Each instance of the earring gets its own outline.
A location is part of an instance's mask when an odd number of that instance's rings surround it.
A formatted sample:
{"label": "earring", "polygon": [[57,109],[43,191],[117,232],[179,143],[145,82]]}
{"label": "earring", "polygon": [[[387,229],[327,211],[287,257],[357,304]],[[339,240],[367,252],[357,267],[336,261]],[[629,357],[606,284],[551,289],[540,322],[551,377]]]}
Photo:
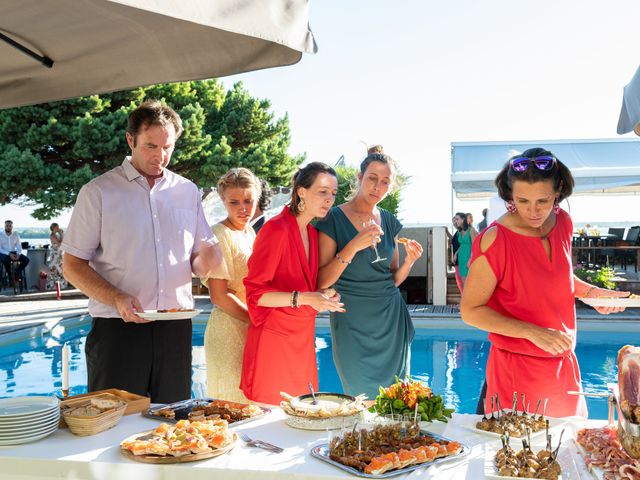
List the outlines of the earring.
{"label": "earring", "polygon": [[560,206],[557,201],[554,202],[553,209],[553,213],[557,215],[560,211]]}
{"label": "earring", "polygon": [[509,213],[514,214],[515,214],[517,210],[515,205],[513,201],[511,200],[507,202],[506,203],[506,208]]}
{"label": "earring", "polygon": [[299,213],[301,213],[305,211],[306,205],[303,199],[300,199],[297,205],[297,209]]}

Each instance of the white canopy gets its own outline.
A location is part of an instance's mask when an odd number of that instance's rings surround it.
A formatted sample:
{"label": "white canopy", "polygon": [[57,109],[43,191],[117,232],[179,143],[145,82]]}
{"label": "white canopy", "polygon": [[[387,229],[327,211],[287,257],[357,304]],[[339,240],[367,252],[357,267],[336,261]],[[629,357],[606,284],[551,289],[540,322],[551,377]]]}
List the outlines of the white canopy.
{"label": "white canopy", "polygon": [[567,140],[512,142],[455,142],[451,144],[452,154],[451,183],[456,196],[461,199],[473,199],[491,196],[497,191],[494,183],[495,177],[510,156],[534,147],[541,147],[551,151],[570,169],[576,181],[575,194],[636,194],[640,192],[640,141],[635,139],[599,139],[597,140]]}
{"label": "white canopy", "polygon": [[0,109],[132,88],[144,85],[218,77],[266,68],[293,64],[299,61],[303,52],[314,53],[317,48],[308,23],[308,0],[3,0],[0,9]]}

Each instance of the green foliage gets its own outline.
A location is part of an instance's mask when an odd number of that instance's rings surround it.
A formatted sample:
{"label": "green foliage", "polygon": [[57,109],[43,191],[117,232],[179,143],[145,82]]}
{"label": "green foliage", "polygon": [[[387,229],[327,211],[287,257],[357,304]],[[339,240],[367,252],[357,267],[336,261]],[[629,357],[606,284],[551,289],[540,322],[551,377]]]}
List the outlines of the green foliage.
{"label": "green foliage", "polygon": [[[339,205],[347,201],[355,191],[357,187],[359,168],[351,166],[340,166],[335,168],[338,178],[338,193],[336,197],[335,205]],[[407,183],[408,177],[398,173],[396,180],[397,185],[395,189],[386,196],[379,204],[379,206],[397,216],[401,199],[401,187]]]}
{"label": "green foliage", "polygon": [[574,274],[580,279],[595,286],[613,290],[616,286],[616,282],[612,281],[615,276],[614,268],[608,267],[602,267],[593,269],[589,269],[582,267],[578,267],[574,270]]}
{"label": "green foliage", "polygon": [[403,381],[396,377],[396,383],[387,388],[379,386],[379,393],[369,411],[380,415],[393,414],[413,416],[419,415],[421,421],[429,421],[438,420],[446,423],[452,416],[454,409],[445,407],[443,398],[439,395],[435,395],[431,390],[419,381],[415,381],[408,377]]}
{"label": "green foliage", "polygon": [[293,172],[305,159],[304,155],[290,156],[287,152],[290,142],[290,132],[287,115],[276,120],[268,100],[252,98],[239,82],[226,92],[217,79],[142,87],[131,90],[4,110],[0,111],[0,204],[17,201],[23,204],[42,204],[33,212],[36,219],[50,219],[74,204],[79,189],[93,178],[120,164],[129,151],[124,135],[128,114],[145,99],[160,99],[177,111],[182,118],[185,131],[178,143],[169,168],[190,179],[206,190],[215,186],[219,177],[232,167],[245,166],[274,185],[288,185]]}

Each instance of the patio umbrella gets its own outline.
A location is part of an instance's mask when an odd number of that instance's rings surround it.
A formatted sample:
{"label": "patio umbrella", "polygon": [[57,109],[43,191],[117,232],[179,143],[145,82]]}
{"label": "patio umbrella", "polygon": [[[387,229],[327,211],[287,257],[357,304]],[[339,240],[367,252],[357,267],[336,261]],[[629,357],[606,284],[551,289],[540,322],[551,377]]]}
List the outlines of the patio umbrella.
{"label": "patio umbrella", "polygon": [[308,21],[308,0],[0,0],[0,109],[132,88],[144,85],[218,77],[266,68],[293,64],[299,61],[303,52],[315,53],[317,49]]}
{"label": "patio umbrella", "polygon": [[624,134],[633,130],[637,135],[640,135],[640,66],[629,84],[624,87],[623,101],[617,129],[617,134]]}

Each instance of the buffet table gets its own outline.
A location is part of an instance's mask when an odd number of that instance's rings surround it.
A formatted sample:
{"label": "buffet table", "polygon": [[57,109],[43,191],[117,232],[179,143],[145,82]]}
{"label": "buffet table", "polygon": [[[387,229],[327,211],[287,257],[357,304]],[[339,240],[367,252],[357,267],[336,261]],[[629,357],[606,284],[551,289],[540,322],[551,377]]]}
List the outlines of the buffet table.
{"label": "buffet table", "polygon": [[[309,452],[311,447],[327,441],[327,432],[299,430],[286,426],[284,412],[275,407],[272,412],[261,419],[233,427],[236,432],[245,432],[253,438],[264,440],[284,448],[285,452],[278,454],[247,446],[240,439],[233,450],[221,456],[197,462],[166,465],[150,465],[129,460],[120,454],[119,443],[130,435],[156,428],[160,422],[136,414],[124,417],[114,428],[93,436],[83,437],[75,436],[67,429],[60,429],[43,440],[18,446],[0,447],[0,479],[40,479],[59,478],[82,479],[169,479],[173,480],[250,479],[309,479],[358,478],[312,457]],[[469,431],[463,425],[472,425],[480,416],[455,414],[448,424],[437,422],[423,427],[428,430],[465,443],[472,449],[470,455],[459,461],[416,470],[393,478],[404,479],[485,479],[485,455],[487,451],[500,448],[500,440]],[[579,419],[568,419],[563,444],[573,445],[574,429],[603,426],[605,421],[586,421]],[[569,478],[592,478],[582,464]],[[556,428],[553,432],[555,446],[560,432]],[[512,444],[515,448],[517,439],[513,439]]]}

